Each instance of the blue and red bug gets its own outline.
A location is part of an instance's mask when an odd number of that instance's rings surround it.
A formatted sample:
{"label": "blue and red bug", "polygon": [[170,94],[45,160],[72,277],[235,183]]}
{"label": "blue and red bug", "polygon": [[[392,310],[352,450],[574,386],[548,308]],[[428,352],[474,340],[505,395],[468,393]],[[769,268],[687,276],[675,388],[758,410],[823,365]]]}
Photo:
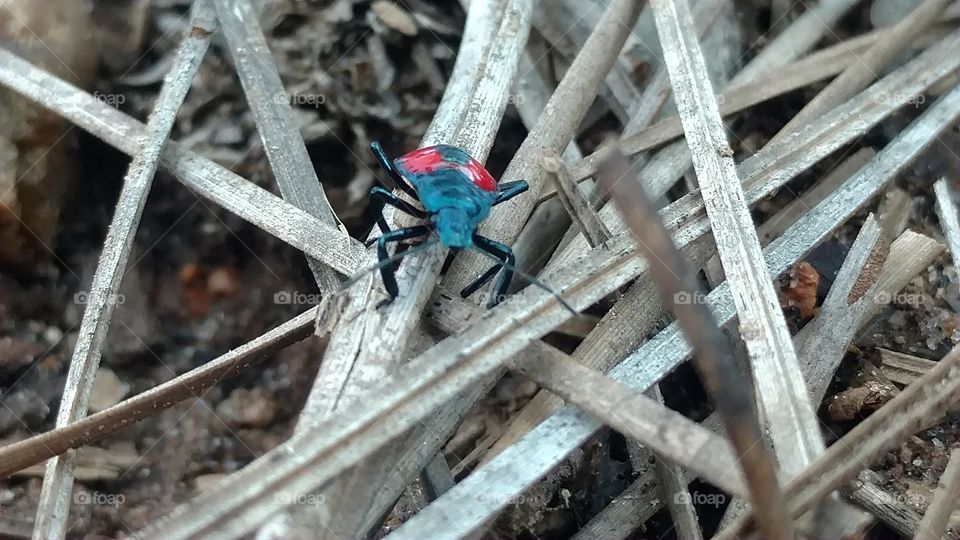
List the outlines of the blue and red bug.
{"label": "blue and red bug", "polygon": [[425,224],[391,231],[382,214],[376,221],[383,234],[377,239],[379,266],[385,288],[392,302],[399,292],[394,270],[387,252],[387,244],[424,236],[436,230],[441,244],[458,252],[473,247],[500,261],[460,292],[462,298],[471,295],[496,276],[502,268],[503,272],[488,302],[488,307],[493,307],[505,296],[514,272],[514,256],[511,247],[478,234],[477,229],[493,207],[529,190],[525,180],[504,183],[499,186],[484,166],[462,149],[448,145],[439,145],[421,148],[390,161],[379,143],[373,141],[371,148],[380,165],[389,175],[396,186],[421,204],[422,210],[381,187],[373,187],[369,197],[413,216],[427,220]]}

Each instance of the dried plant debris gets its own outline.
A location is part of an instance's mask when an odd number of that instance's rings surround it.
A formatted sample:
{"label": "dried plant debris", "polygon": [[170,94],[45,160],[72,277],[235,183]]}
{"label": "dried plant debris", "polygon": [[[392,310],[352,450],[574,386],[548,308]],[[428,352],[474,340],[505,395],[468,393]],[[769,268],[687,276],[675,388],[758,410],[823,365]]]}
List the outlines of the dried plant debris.
{"label": "dried plant debris", "polygon": [[[53,428],[93,276],[129,160],[11,89],[0,89],[0,448]],[[434,117],[456,60],[465,21],[463,3],[432,0],[252,0],[285,91],[274,98],[289,103],[318,177],[338,218],[360,239],[374,224],[367,194],[378,178],[368,144],[378,139],[392,156],[416,147]],[[316,306],[321,299],[302,254],[241,218],[195,195],[161,171],[148,197],[92,391],[91,409],[103,410],[217,358]],[[548,424],[557,433],[574,433],[583,444],[553,442],[523,410],[563,404],[517,371],[500,378],[436,447],[431,463],[448,479],[445,489],[426,472],[412,482],[372,536],[391,535],[432,504],[450,515],[457,535],[472,516],[487,524],[477,537],[660,537],[674,526],[654,467],[635,454],[635,442],[606,427],[588,436],[575,431],[579,416]],[[78,449],[68,537],[115,537],[148,527],[196,494],[216,491],[223,480],[288,439],[301,413],[338,317],[332,316],[325,334],[285,347],[270,347],[255,369],[231,369],[221,380]],[[752,64],[733,79],[737,84],[764,65],[799,65],[818,74],[792,86],[752,89],[764,101],[745,105],[734,91],[719,101],[729,145],[717,150],[741,165],[761,151],[766,176],[784,170],[766,144],[817,94],[879,40],[869,32],[887,31],[923,2],[916,0],[788,2],[702,2],[710,14],[702,40],[717,95],[727,72]],[[0,0],[0,45],[142,122],[147,119],[189,24],[192,0]],[[876,298],[876,314],[857,331],[817,410],[828,446],[904,393],[960,341],[960,276],[950,256],[944,253],[899,291]],[[792,251],[777,280],[779,302],[792,334],[817,320],[819,307],[868,212],[892,239],[907,229],[946,244],[952,234],[943,228],[932,186],[940,178],[960,192],[960,124],[954,119],[913,162],[857,211],[831,206],[849,220]],[[900,109],[868,107],[870,125],[840,145],[823,133],[834,151],[758,198],[752,188],[775,180],[751,176],[744,190],[757,224],[762,243],[776,253],[778,237],[843,185],[960,82],[955,74],[922,84]],[[223,33],[217,31],[177,118],[172,138],[263,188],[280,193]],[[606,139],[620,137],[633,112],[653,126],[679,124],[651,9],[646,8],[578,126],[565,126],[587,155]],[[498,178],[526,134],[514,108],[530,128],[610,2],[599,0],[542,0],[536,11],[521,70],[534,69],[542,87],[535,96],[521,83],[512,92],[488,165]],[[611,310],[616,293],[544,339],[556,347],[591,366],[608,368],[649,339],[671,343],[652,283],[637,281]],[[862,472],[861,479],[918,520],[928,511],[952,450],[960,444],[960,410],[955,407],[927,422]],[[545,452],[513,459],[521,477],[547,462],[523,492],[502,476],[507,499],[494,511],[486,498],[460,514],[442,495],[477,482],[488,465],[524,433],[524,448]],[[41,491],[42,464],[33,464],[0,481],[0,536],[30,537]],[[689,223],[706,235],[696,174],[671,171],[645,181],[668,201],[685,197],[701,209],[685,213],[674,238],[700,266],[715,254],[709,239],[692,244]],[[711,410],[696,378],[686,365],[665,376],[661,386],[666,404],[692,418],[704,418]],[[960,3],[954,2],[929,28],[875,71],[882,77],[955,30]],[[547,261],[555,250],[571,261],[589,247],[574,228],[538,235],[523,258]],[[695,481],[690,488],[704,536],[712,536],[729,496]],[[612,206],[590,216],[601,231],[624,228]],[[871,529],[867,540],[917,533],[875,512],[892,529]],[[300,340],[314,331],[310,318],[279,339]],[[945,69],[942,57],[916,67],[918,74]],[[960,512],[954,513],[946,538],[960,538]],[[567,162],[573,177],[582,182],[585,163]],[[543,132],[559,133],[555,117],[545,116]],[[657,110],[637,101],[654,95]],[[623,336],[638,324],[645,335]],[[641,170],[666,170],[667,161]]]}

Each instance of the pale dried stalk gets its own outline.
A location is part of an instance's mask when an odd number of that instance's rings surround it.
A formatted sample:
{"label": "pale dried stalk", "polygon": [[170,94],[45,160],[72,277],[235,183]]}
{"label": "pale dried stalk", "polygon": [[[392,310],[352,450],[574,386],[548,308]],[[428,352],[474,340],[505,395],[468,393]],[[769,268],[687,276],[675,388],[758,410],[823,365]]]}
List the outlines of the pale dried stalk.
{"label": "pale dried stalk", "polygon": [[[209,38],[216,25],[208,2],[200,1],[195,5],[191,16],[190,31],[183,39],[176,53],[170,73],[163,84],[145,130],[124,179],[123,185],[93,279],[77,340],[71,360],[56,422],[56,427],[63,427],[81,419],[86,415],[104,344],[120,286],[135,236],[158,165],[162,149],[170,134],[176,117],[209,44]],[[33,534],[34,539],[62,539],[67,533],[75,464],[73,453],[55,457],[47,463]]]}
{"label": "pale dried stalk", "polygon": [[[482,526],[511,500],[557,465],[580,444],[592,435],[599,426],[575,407],[565,407],[535,427],[532,431],[472,474],[393,533],[394,539],[431,537],[439,534],[462,537]],[[777,275],[787,269],[861,206],[873,197],[960,115],[960,89],[940,99],[832,196],[809,212],[768,248],[771,274]],[[611,376],[641,390],[646,390],[690,356],[691,350],[684,340],[677,325],[673,325],[655,337],[611,371]],[[724,288],[708,295],[708,300],[720,324],[730,321],[733,316],[729,291]],[[682,232],[675,239],[675,244],[682,245],[687,239]]]}
{"label": "pale dried stalk", "polygon": [[[859,312],[856,324],[860,328],[886,303],[888,298],[904,287],[918,273],[922,271],[943,252],[943,246],[929,238],[909,231],[894,241],[890,249],[890,255],[877,282],[873,295],[874,308],[865,313]],[[915,531],[921,517],[916,516],[910,527],[901,527],[903,520],[900,516],[916,514],[901,505],[893,507],[901,509],[881,512],[876,509],[889,507],[890,502],[884,500],[880,491],[866,486],[852,491],[849,497],[855,502],[893,526],[905,536],[910,536]],[[635,502],[635,509],[653,512],[659,510],[664,503],[669,504],[669,494],[660,496],[659,491],[651,488],[646,491],[647,497]],[[815,388],[830,382],[811,378],[813,366],[809,363],[802,363],[809,390],[815,394]],[[718,414],[714,413],[702,423],[713,431],[720,431],[724,428]],[[802,331],[793,340],[798,347],[809,332]],[[660,483],[666,493],[666,483]],[[740,504],[741,509],[746,509],[746,505]],[[621,504],[631,504],[622,500]],[[936,362],[925,361],[932,365]]]}
{"label": "pale dried stalk", "polygon": [[[811,403],[818,406],[821,402],[827,386],[864,319],[863,315],[874,303],[874,290],[889,247],[882,235],[880,226],[871,214],[867,218],[849,251],[817,316],[794,340],[799,361]],[[731,504],[724,516],[720,526],[733,520],[746,507],[736,504]],[[814,527],[823,526],[818,520]]]}
{"label": "pale dried stalk", "polygon": [[878,348],[881,359],[881,371],[893,382],[904,385],[911,384],[934,366],[937,362],[882,348]]}
{"label": "pale dried stalk", "polygon": [[[571,220],[558,201],[542,198],[514,244],[514,251],[519,268],[533,275],[542,270],[554,248],[561,250],[575,237],[578,231],[570,228]],[[668,77],[661,65],[644,89],[639,101],[632,104],[620,104],[633,111],[624,129],[628,132],[648,126],[668,102],[671,92]],[[734,32],[724,32],[713,23],[723,12],[732,12],[732,6],[729,0],[704,0],[695,6],[695,16],[700,34],[709,30],[708,39],[719,41]],[[739,44],[735,38],[712,49],[717,52],[717,64],[720,68]],[[596,199],[592,180],[586,180],[584,189],[593,204]],[[570,164],[578,162],[583,156],[579,152],[575,155],[565,152],[566,162]],[[557,192],[552,183],[541,190],[541,195],[546,192],[552,197]],[[528,126],[534,125],[543,107],[541,105],[530,122],[526,122]],[[652,14],[645,11],[639,17],[650,16],[650,33],[655,33],[652,23]],[[638,169],[643,165],[643,155],[635,158]],[[639,21],[635,29],[644,25]],[[631,50],[629,43],[623,50]],[[513,290],[520,289],[519,284]]]}
{"label": "pale dried stalk", "polygon": [[[186,538],[199,535],[209,538],[229,538],[249,531],[289,504],[298,495],[325,484],[427,418],[444,404],[500,369],[505,361],[524,347],[571,317],[551,294],[531,288],[515,296],[510,303],[487,313],[466,330],[439,343],[369,390],[367,399],[350,402],[326,421],[289,440],[230,477],[215,490],[204,494],[163,521],[142,532],[146,538]],[[565,272],[551,277],[557,289],[572,305],[581,309],[595,302],[637,274],[640,264],[632,255],[626,238],[596,249]]]}
{"label": "pale dried stalk", "polygon": [[[429,251],[406,258],[397,274],[401,295],[389,306],[377,308],[382,297],[366,288],[351,296],[351,304],[330,337],[330,344],[297,427],[298,433],[307,430],[330,417],[333,412],[353,401],[373,384],[387,377],[401,364],[411,336],[415,335],[420,313],[428,300],[447,251],[438,246]],[[446,143],[460,147],[483,162],[493,143],[529,29],[532,0],[487,0],[474,3],[469,11],[465,37],[452,80],[457,81],[447,89],[437,114],[424,138],[423,145]],[[391,453],[400,451],[401,444],[372,460],[371,464],[351,472],[349,476],[327,488],[320,506],[299,505],[286,517],[275,519],[259,538],[278,538],[314,535],[315,523],[322,523],[330,534],[351,536],[363,533],[378,521],[392,500],[378,498],[385,493],[400,493],[396,488],[386,490],[382,484],[398,460]],[[396,474],[406,486],[419,468],[407,468]],[[395,212],[392,227],[408,225]],[[376,251],[371,248],[365,258],[372,263],[376,261]]]}
{"label": "pale dried stalk", "polygon": [[797,339],[797,351],[812,403],[819,405],[835,372],[854,337],[864,321],[866,312],[876,307],[874,291],[889,251],[889,245],[881,233],[881,228],[871,214],[867,219],[850,249],[816,318],[804,328],[803,335]]}
{"label": "pale dried stalk", "polygon": [[[670,514],[677,532],[677,536],[686,540],[701,540],[703,536],[693,499],[688,486],[690,478],[682,466],[673,460],[671,455],[655,454],[655,469],[664,494],[664,502]],[[655,385],[648,392],[657,403],[664,405],[664,400],[659,385]]]}
{"label": "pale dried stalk", "polygon": [[761,244],[765,245],[780,235],[805,212],[818,204],[837,189],[843,182],[877,154],[872,148],[862,148],[847,158],[813,187],[805,192],[801,196],[787,204],[776,213],[757,227],[757,231]]}
{"label": "pale dried stalk", "polygon": [[[357,242],[341,232],[326,225],[316,218],[230,171],[170,140],[161,151],[160,165],[191,190],[312,257],[322,261],[342,274],[351,275],[357,270]],[[42,70],[0,47],[0,83],[53,111],[128,155],[136,155],[138,143],[147,133],[143,124],[91,95]]]}
{"label": "pale dried stalk", "polygon": [[[851,479],[868,464],[873,462],[906,437],[928,426],[932,420],[943,414],[960,397],[960,345],[939,361],[936,367],[896,396],[834,444],[814,463],[791,481],[787,487],[791,512],[795,518],[810,510],[822,499]],[[741,519],[733,526],[723,531],[717,538],[729,539],[740,535],[747,523],[747,519]]]}
{"label": "pale dried stalk", "polygon": [[[747,192],[749,202],[754,203],[784,184],[833,151],[864,133],[897,107],[897,103],[876,98],[881,95],[905,96],[918,91],[960,65],[960,34],[956,34],[927,51],[906,66],[875,84],[866,92],[851,100],[841,108],[822,118],[818,124],[792,137],[782,145],[767,147],[740,165],[740,174],[751,188]],[[638,336],[646,333],[659,315],[659,308],[647,303],[656,301],[656,289],[649,280],[639,280],[618,304],[630,305],[620,312],[617,307],[603,318],[611,324],[601,323],[595,333],[597,340],[587,339],[574,354],[593,366],[608,365],[639,344],[625,338],[635,331]],[[689,194],[660,212],[669,227],[686,226],[687,232],[674,238],[679,247],[685,248],[681,238],[699,239],[710,230],[702,218],[702,202],[697,194]],[[486,461],[516,441],[561,405],[554,396],[535,397],[515,418],[501,439],[493,447]],[[635,321],[635,326],[620,328],[626,316],[636,317],[637,313],[643,314],[643,320]],[[569,261],[569,257],[554,257],[549,266],[554,270]],[[620,219],[612,220],[614,207],[605,208],[608,225],[621,224]],[[688,257],[692,254],[703,254],[706,250],[702,247],[684,251]],[[588,249],[583,244],[577,249]],[[580,252],[569,249],[571,254]]]}
{"label": "pale dried stalk", "polygon": [[[601,21],[606,3],[580,0],[555,0],[539,3],[534,14],[533,24],[539,33],[544,36],[551,49],[561,54],[565,60],[573,59],[585,45],[593,31]],[[630,114],[630,110],[638,100],[640,93],[630,76],[631,70],[620,51],[628,51],[625,39],[623,46],[616,52],[617,58],[605,75],[598,93],[611,112],[623,122]],[[631,27],[629,38],[642,27],[632,21],[623,21],[625,25]],[[585,121],[581,129],[589,124]],[[599,112],[604,107],[596,107]]]}
{"label": "pale dried stalk", "polygon": [[906,48],[907,44],[939,18],[951,0],[925,0],[922,4],[913,10],[910,14],[891,29],[884,39],[880,40],[809,102],[774,136],[768,144],[772,144],[816,119],[820,115],[830,110],[866,87],[872,80],[876,79],[885,66]]}
{"label": "pale dried stalk", "polygon": [[917,532],[914,540],[939,540],[946,531],[948,521],[953,510],[957,508],[958,498],[960,494],[960,449],[954,449],[951,455],[946,468],[940,478],[932,500],[929,505]]}
{"label": "pale dried stalk", "polygon": [[634,535],[638,529],[660,509],[658,502],[666,495],[658,482],[654,472],[648,471],[638,478],[606,507],[585,525],[573,536],[571,540],[595,540],[601,538],[605,540],[623,540]]}
{"label": "pale dried stalk", "polygon": [[[910,280],[925,268],[942,253],[943,247],[928,237],[907,231],[893,243],[876,284],[851,306],[848,319],[840,322],[842,328],[852,328],[854,332],[863,327],[887,303],[886,299],[905,287]],[[816,357],[812,355],[807,357],[801,356],[801,366],[813,403],[819,403],[833,375],[833,370],[819,367]],[[734,500],[724,516],[722,523],[731,522],[748,507],[743,502]],[[815,327],[809,325],[793,338],[798,351],[812,335]],[[849,510],[843,515],[844,523],[854,530],[863,524],[864,516],[851,515]],[[702,422],[717,432],[722,428],[718,415],[713,414]],[[865,501],[870,504],[883,504],[872,500],[872,492],[864,491],[858,495],[858,502]],[[837,289],[837,297],[846,300],[849,296],[849,290],[844,294]],[[828,361],[835,366],[841,358],[832,356]],[[872,272],[864,272],[866,284],[870,282]],[[846,535],[817,535],[823,537],[846,536],[850,531]]]}
{"label": "pale dried stalk", "polygon": [[547,173],[548,177],[558,189],[558,197],[567,212],[576,223],[585,236],[590,246],[594,247],[607,241],[610,237],[610,233],[600,219],[590,203],[572,180],[566,166],[558,153],[549,151],[543,158],[542,166]]}
{"label": "pale dried stalk", "polygon": [[[519,269],[534,275],[541,270],[546,261],[542,254],[546,243],[562,236],[573,221],[558,201],[554,200],[541,203],[534,210],[512,247],[516,258],[516,264]],[[518,96],[516,107],[520,117],[527,129],[532,129],[553,92],[534,64],[529,50],[521,60],[518,77],[515,85]],[[575,163],[584,156],[575,141],[570,141],[562,155],[567,164]],[[582,182],[582,189],[593,200],[593,181]]]}
{"label": "pale dried stalk", "polygon": [[582,365],[561,352],[543,343],[538,343],[535,348],[536,354],[524,355],[524,361],[513,363],[513,368],[622,433],[639,441],[649,448],[678,462],[724,490],[744,496],[748,492],[739,473],[738,457],[725,439],[703,428],[692,421],[597,371]]}
{"label": "pale dried stalk", "polygon": [[[332,210],[320,183],[300,133],[278,71],[271,55],[257,15],[250,0],[215,0],[214,5],[232,57],[234,66],[240,79],[267,157],[283,198],[295,206],[316,217],[332,228],[340,230],[343,235],[348,234]],[[331,293],[339,288],[340,280],[335,272],[315,259],[307,258],[308,263],[322,294]]]}
{"label": "pale dried stalk", "polygon": [[960,268],[960,232],[960,216],[953,195],[954,191],[946,178],[941,178],[934,185],[937,212],[943,234],[950,249],[952,260],[955,268]]}
{"label": "pale dried stalk", "polygon": [[704,75],[706,66],[698,43],[693,38],[693,23],[685,0],[653,0],[653,6],[678,109],[716,244],[738,312],[740,335],[750,355],[755,386],[777,453],[778,461],[785,478],[797,473],[825,449],[816,415],[803,389],[804,383],[795,351],[772,284],[769,279],[760,246],[741,186],[710,82]]}
{"label": "pale dried stalk", "polygon": [[[805,169],[854,139],[907,102],[911,97],[939,80],[960,65],[960,32],[954,32],[910,62],[819,119],[817,123],[791,135],[781,143],[766,146],[738,166],[738,173],[744,180],[747,198],[752,203],[781,187]],[[661,211],[665,222],[672,227],[675,220],[686,221],[703,212],[698,192],[685,196]],[[551,269],[568,262],[572,255],[582,252],[585,247],[583,238],[577,238],[559,255],[555,255],[546,268]],[[605,207],[600,212],[602,220],[615,233],[623,228],[612,207]],[[657,166],[648,165],[640,176],[657,175],[659,171],[669,169],[672,165]]]}
{"label": "pale dried stalk", "polygon": [[[601,178],[601,185],[612,192],[620,212],[650,264],[650,272],[658,286],[663,304],[668,305],[695,350],[695,367],[712,401],[723,418],[727,433],[739,458],[738,462],[747,480],[751,499],[760,507],[760,527],[767,536],[773,538],[787,538],[792,536],[776,474],[777,465],[772,453],[762,442],[764,437],[753,408],[751,392],[740,382],[740,371],[733,347],[718,326],[709,310],[700,300],[703,296],[694,271],[672,243],[668,230],[656,214],[656,207],[637,182],[619,180],[627,160],[621,155],[615,157]],[[668,68],[674,73],[673,59],[666,53]],[[654,5],[659,29],[659,6]],[[668,41],[664,41],[665,50],[673,45]]]}
{"label": "pale dried stalk", "polygon": [[[813,55],[809,58],[815,62],[802,67],[811,69],[784,69],[783,73],[795,73],[796,77],[784,77],[782,72],[760,81],[761,72],[785,66],[810,49],[829,28],[842,13],[842,9],[836,9],[832,6],[812,8],[812,12],[825,18],[801,17],[782,33],[785,38],[775,40],[765,51],[745,67],[743,71],[752,72],[757,84],[749,86],[742,91],[730,92],[735,96],[757,92],[757,101],[768,99],[779,92],[789,91],[790,83],[802,86],[814,81],[804,82],[803,73],[818,80],[832,75],[830,68],[843,59],[823,51],[824,55]],[[690,165],[689,153],[680,143],[665,147],[653,157],[647,169],[642,172],[652,196],[656,197],[667,190]],[[681,134],[679,122],[670,127],[677,130],[673,135],[641,149],[632,140],[642,141],[645,135],[625,132],[620,148],[624,154],[629,155],[651,148]],[[596,153],[581,161],[572,171],[574,179],[579,180],[593,173],[604,158]],[[722,102],[730,101],[730,111],[753,104],[746,100],[733,98],[724,91]],[[834,47],[829,51],[837,51],[851,61],[855,58],[855,52],[849,47]],[[736,85],[747,83],[747,77],[735,77]],[[649,132],[654,133],[661,128],[654,126]],[[728,114],[725,106],[720,109],[724,114]],[[725,86],[730,90],[734,83]]]}
{"label": "pale dried stalk", "polygon": [[871,514],[877,517],[891,528],[905,537],[909,537],[917,531],[921,520],[921,516],[897,497],[879,487],[870,481],[865,470],[856,481],[841,490],[848,499]]}
{"label": "pale dried stalk", "polygon": [[[597,89],[613,64],[639,13],[641,0],[613,0],[562,79],[546,106],[537,123],[529,133],[514,156],[503,175],[504,180],[527,180],[531,193],[538,193],[547,182],[541,164],[541,159],[545,151],[561,152],[572,139],[577,128],[597,94]],[[503,204],[481,225],[479,233],[511,245],[536,204],[536,198],[520,196]],[[465,286],[486,269],[489,261],[477,254],[463,253],[458,256],[444,278],[444,283],[448,288],[457,290]]]}
{"label": "pale dried stalk", "polygon": [[[744,110],[756,104],[836,75],[858,61],[858,57],[886,35],[887,29],[860,36],[823,49],[783,67],[781,72],[760,76],[755,80],[728,86],[717,98],[720,105],[720,112],[725,116]],[[627,155],[632,155],[655,148],[682,135],[683,131],[679,117],[674,116],[663,120],[636,134],[624,134],[620,142],[620,150]],[[571,176],[580,183],[596,174],[597,166],[607,158],[608,148],[602,148],[571,166]],[[555,193],[548,187],[541,195],[541,199],[552,197]]]}
{"label": "pale dried stalk", "polygon": [[776,69],[781,76],[788,70],[777,70],[786,63],[812,49],[841,17],[859,2],[859,0],[822,0],[815,5],[811,6],[782,32],[772,39],[766,47],[751,60],[750,64],[733,78],[731,85],[736,85],[756,79],[760,76],[768,75]]}
{"label": "pale dried stalk", "polygon": [[[898,103],[880,99],[876,96],[906,96],[919,91],[960,65],[960,33],[956,33],[924,53],[902,69],[878,82],[867,91],[851,100],[841,108],[822,118],[818,124],[793,136],[781,145],[768,146],[741,164],[738,170],[748,186],[747,197],[752,204],[779,188],[821,159],[862,134],[897,108]],[[659,309],[642,303],[656,297],[652,282],[642,280],[627,293],[621,303],[630,298],[633,307],[620,312],[616,308],[603,319],[612,322],[609,336],[593,342],[588,338],[580,347],[586,359],[595,358],[597,354],[617,354],[618,346],[611,345],[610,336],[615,337],[614,343],[628,342],[623,338],[630,332],[645,334],[649,329],[647,318],[652,321],[658,317]],[[672,228],[683,226],[687,231],[674,239],[682,249],[685,245],[681,238],[693,241],[710,232],[706,220],[701,218],[703,211],[699,194],[689,194],[660,211],[664,221]],[[490,452],[495,454],[512,444],[561,404],[553,398],[545,396],[533,400],[522,411]],[[588,248],[579,238],[568,247],[569,256],[554,257],[547,270],[554,270],[569,262],[572,255]],[[644,313],[644,320],[629,328],[619,328],[617,321],[623,321],[624,315]],[[623,226],[619,218],[613,221],[614,207],[604,208],[606,224]],[[705,252],[702,247],[684,252],[688,256]],[[594,359],[590,365],[602,365],[602,361]],[[649,290],[640,291],[644,282]],[[636,347],[639,343],[634,343],[626,347]],[[436,319],[442,314],[434,313]],[[602,323],[598,329],[607,327]]]}

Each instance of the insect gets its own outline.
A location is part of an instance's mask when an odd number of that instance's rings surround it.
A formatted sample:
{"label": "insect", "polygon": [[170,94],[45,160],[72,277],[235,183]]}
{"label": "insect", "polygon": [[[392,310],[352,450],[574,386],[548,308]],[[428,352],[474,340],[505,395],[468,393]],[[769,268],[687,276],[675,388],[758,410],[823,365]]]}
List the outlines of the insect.
{"label": "insect", "polygon": [[[528,190],[529,186],[524,180],[503,183],[499,186],[483,165],[460,148],[444,144],[417,149],[391,161],[378,142],[372,142],[371,148],[378,162],[398,187],[422,205],[423,210],[379,186],[371,189],[370,197],[413,216],[426,220],[426,224],[391,230],[382,214],[376,222],[383,234],[369,243],[377,242],[378,265],[390,301],[396,298],[399,292],[394,269],[387,251],[387,244],[425,236],[436,230],[440,243],[455,252],[474,248],[497,262],[493,266],[459,293],[466,299],[503,271],[487,304],[491,308],[504,298],[515,271],[515,257],[509,246],[478,234],[477,230],[492,208]],[[534,278],[521,273],[528,280],[555,295],[567,308],[573,310],[557,294]]]}

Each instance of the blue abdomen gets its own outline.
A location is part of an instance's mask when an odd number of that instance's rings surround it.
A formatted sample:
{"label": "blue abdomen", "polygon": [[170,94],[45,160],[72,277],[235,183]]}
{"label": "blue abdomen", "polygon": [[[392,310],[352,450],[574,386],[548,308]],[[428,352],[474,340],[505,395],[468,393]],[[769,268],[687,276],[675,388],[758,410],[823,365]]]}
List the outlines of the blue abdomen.
{"label": "blue abdomen", "polygon": [[421,203],[427,212],[433,214],[437,213],[442,209],[460,209],[467,215],[472,226],[476,226],[487,217],[495,197],[493,193],[480,189],[461,173],[455,170],[445,170],[417,176],[409,179],[417,190]]}

